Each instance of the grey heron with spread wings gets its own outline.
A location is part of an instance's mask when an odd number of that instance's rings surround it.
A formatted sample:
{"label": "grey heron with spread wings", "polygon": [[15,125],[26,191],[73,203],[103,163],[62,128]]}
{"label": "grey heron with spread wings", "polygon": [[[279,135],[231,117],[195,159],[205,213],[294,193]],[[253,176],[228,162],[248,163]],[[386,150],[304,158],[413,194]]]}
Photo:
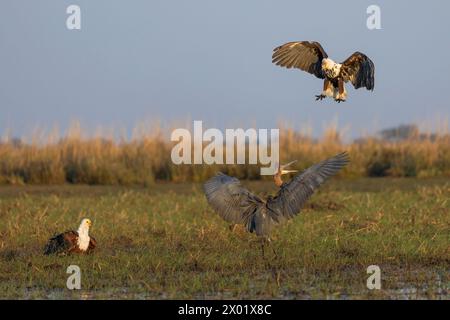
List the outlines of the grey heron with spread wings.
{"label": "grey heron with spread wings", "polygon": [[279,66],[289,68],[296,68],[314,75],[320,79],[324,79],[323,90],[321,94],[316,96],[316,100],[321,100],[327,97],[334,98],[337,103],[346,101],[347,97],[347,92],[345,88],[345,83],[350,81],[356,90],[364,86],[368,90],[373,91],[375,83],[374,75],[375,71],[375,66],[371,59],[361,52],[355,52],[342,63],[337,63],[330,59],[325,51],[319,42],[299,41],[286,43],[274,49],[272,57],[272,62]]}
{"label": "grey heron with spread wings", "polygon": [[291,219],[297,215],[302,207],[318,187],[324,183],[328,178],[334,175],[349,162],[348,153],[344,152],[315,164],[297,175],[288,182],[283,182],[280,176],[294,171],[285,169],[294,162],[281,166],[274,176],[275,184],[280,188],[277,194],[263,199],[252,193],[242,186],[237,178],[232,177],[219,173],[204,184],[204,190],[208,202],[215,211],[225,220],[233,224],[243,224],[249,232],[254,233],[258,236],[270,241],[270,233],[272,228],[284,221]]}

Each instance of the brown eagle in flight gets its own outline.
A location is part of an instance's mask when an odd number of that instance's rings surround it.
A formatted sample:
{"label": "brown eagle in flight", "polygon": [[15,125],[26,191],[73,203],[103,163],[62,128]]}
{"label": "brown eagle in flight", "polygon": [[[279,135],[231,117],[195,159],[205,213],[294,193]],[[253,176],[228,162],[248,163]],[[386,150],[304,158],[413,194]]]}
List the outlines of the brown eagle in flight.
{"label": "brown eagle in flight", "polygon": [[320,95],[316,95],[316,100],[321,100],[327,97],[332,97],[339,103],[347,100],[347,94],[344,83],[350,81],[356,89],[364,87],[368,90],[374,91],[374,74],[375,70],[374,63],[364,54],[360,52],[355,52],[347,59],[341,63],[337,63],[330,59],[322,47],[319,42],[300,41],[298,42],[289,42],[274,49],[272,60],[273,63],[279,66],[289,68],[297,68],[314,75],[320,79],[324,79],[323,91]]}

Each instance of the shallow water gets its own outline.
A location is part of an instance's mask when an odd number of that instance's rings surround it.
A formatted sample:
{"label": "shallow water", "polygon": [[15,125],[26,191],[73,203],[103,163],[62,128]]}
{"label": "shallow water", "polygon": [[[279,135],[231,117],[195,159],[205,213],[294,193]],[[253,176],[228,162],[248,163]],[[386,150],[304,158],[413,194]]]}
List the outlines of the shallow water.
{"label": "shallow water", "polygon": [[[436,300],[450,300],[450,286],[448,282],[445,286],[439,278],[431,289],[429,283],[419,287],[410,285],[393,289],[384,289],[371,291],[339,292],[332,294],[322,294],[313,287],[305,289],[301,294],[296,293],[284,292],[278,296],[268,297],[255,297],[258,299],[273,299],[302,300],[315,299],[338,300],[369,299],[415,300],[429,299]],[[90,290],[70,291],[61,289],[53,290],[41,290],[37,288],[26,289],[23,296],[19,299],[41,299],[60,300],[73,299],[80,300],[103,299],[131,299],[135,300],[160,299],[170,299],[169,294],[156,294],[148,292],[135,292],[130,288],[123,288],[108,290]],[[235,297],[232,292],[227,292],[213,293],[198,294],[188,298],[195,299],[214,299],[224,299],[255,298],[250,296]]]}

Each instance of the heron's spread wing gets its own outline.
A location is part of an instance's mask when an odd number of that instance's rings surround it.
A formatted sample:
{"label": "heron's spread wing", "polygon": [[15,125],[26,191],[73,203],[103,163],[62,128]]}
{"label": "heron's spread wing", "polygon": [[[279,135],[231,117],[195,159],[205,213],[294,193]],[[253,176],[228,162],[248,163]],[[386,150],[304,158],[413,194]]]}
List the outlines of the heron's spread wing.
{"label": "heron's spread wing", "polygon": [[238,179],[226,175],[222,173],[219,173],[204,184],[204,191],[208,202],[217,213],[225,220],[232,223],[241,223],[247,225],[251,216],[259,206],[263,205],[262,200],[258,197],[242,187]]}
{"label": "heron's spread wing", "polygon": [[283,185],[277,195],[267,201],[267,205],[268,211],[274,221],[289,219],[298,214],[301,208],[317,188],[324,183],[327,179],[335,174],[349,162],[348,154],[344,152],[314,165],[304,171],[296,176],[289,182]]}
{"label": "heron's spread wing", "polygon": [[355,52],[347,59],[342,63],[341,74],[343,78],[346,82],[350,81],[356,89],[363,87],[367,88],[369,90],[373,90],[374,88],[375,81],[374,77],[375,69],[374,63],[364,54],[359,52]]}
{"label": "heron's spread wing", "polygon": [[321,64],[323,59],[328,57],[321,45],[317,42],[302,41],[300,42],[289,42],[274,49],[274,52],[272,56],[272,62],[279,66],[290,68],[294,67],[312,74],[321,79],[323,79],[324,75],[322,71]]}

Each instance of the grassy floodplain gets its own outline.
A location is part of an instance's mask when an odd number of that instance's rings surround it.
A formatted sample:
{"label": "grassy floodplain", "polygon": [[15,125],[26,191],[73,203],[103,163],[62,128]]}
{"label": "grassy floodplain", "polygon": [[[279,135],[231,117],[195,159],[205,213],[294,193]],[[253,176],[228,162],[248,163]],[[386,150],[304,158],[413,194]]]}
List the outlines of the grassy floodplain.
{"label": "grassy floodplain", "polygon": [[[298,217],[281,226],[274,232],[272,245],[278,257],[268,250],[266,263],[262,258],[256,237],[237,228],[234,232],[208,207],[199,183],[160,183],[142,187],[68,185],[46,186],[0,186],[0,298],[256,298],[345,298],[450,299],[450,183],[448,179],[382,178],[359,178],[355,179],[332,179],[315,194]],[[81,218],[86,216],[93,220],[92,233],[99,243],[98,251],[89,256],[46,257],[42,253],[46,240],[55,233],[77,227]],[[66,290],[66,268],[73,263],[82,269],[82,288],[79,292]],[[380,266],[382,273],[382,290],[368,290],[366,286],[366,267],[374,264]],[[276,192],[275,187],[270,182],[256,181],[244,183],[260,195]]]}

